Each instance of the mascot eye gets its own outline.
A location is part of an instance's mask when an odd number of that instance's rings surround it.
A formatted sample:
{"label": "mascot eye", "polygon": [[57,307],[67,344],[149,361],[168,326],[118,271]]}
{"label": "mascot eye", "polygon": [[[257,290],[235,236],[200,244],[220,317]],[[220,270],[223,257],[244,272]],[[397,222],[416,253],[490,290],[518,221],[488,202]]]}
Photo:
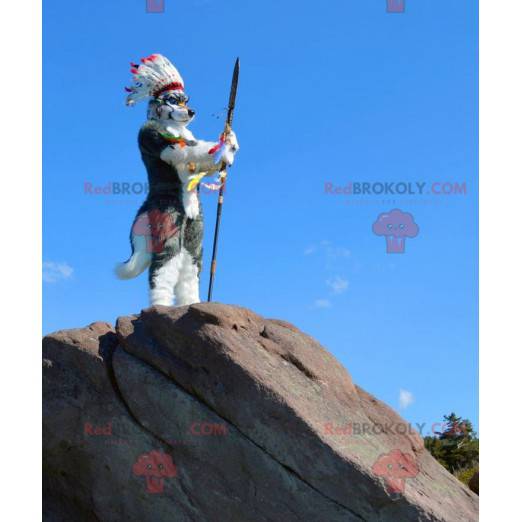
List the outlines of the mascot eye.
{"label": "mascot eye", "polygon": [[166,97],[162,100],[164,104],[172,105],[176,105],[187,104],[189,100],[189,98],[185,95],[181,94],[179,95],[171,95]]}

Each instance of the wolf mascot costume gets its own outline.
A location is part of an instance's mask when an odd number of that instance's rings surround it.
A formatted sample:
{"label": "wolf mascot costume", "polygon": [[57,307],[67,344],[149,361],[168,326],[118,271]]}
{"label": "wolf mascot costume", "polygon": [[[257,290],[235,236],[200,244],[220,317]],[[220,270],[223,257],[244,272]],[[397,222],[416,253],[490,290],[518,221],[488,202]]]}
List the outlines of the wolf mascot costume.
{"label": "wolf mascot costume", "polygon": [[148,120],[140,129],[138,140],[140,152],[148,174],[149,190],[147,198],[138,211],[131,229],[131,240],[132,254],[128,261],[117,266],[116,273],[120,279],[129,279],[135,277],[149,267],[150,304],[157,305],[185,305],[199,302],[199,276],[202,265],[203,218],[201,213],[198,184],[202,177],[217,172],[222,164],[231,165],[239,146],[235,135],[232,129],[217,142],[208,142],[196,139],[186,126],[194,119],[195,112],[187,106],[188,98],[184,91],[184,83],[177,69],[162,55],[155,54],[141,60],[141,65],[131,63],[134,85],[128,89],[127,105],[134,105],[138,100],[150,98],[148,109]]}

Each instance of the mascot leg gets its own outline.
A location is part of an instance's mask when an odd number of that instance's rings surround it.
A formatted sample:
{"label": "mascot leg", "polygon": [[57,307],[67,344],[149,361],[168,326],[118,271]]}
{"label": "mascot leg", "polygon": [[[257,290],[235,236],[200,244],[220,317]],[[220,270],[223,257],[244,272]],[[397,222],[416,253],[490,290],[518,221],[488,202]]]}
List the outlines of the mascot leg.
{"label": "mascot leg", "polygon": [[150,301],[151,305],[161,305],[172,306],[174,297],[174,289],[178,282],[180,273],[182,266],[183,254],[178,254],[168,259],[160,261],[156,257],[152,262],[149,274],[150,294]]}
{"label": "mascot leg", "polygon": [[199,266],[194,260],[191,254],[184,250],[183,250],[181,255],[182,257],[182,263],[178,281],[175,288],[176,305],[180,306],[193,304],[200,302],[199,293]]}

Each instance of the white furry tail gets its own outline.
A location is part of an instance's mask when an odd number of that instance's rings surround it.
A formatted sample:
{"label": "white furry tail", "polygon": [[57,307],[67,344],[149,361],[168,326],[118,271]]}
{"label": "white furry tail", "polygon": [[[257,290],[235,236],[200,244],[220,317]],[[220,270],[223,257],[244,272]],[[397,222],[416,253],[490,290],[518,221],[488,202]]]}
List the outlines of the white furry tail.
{"label": "white furry tail", "polygon": [[132,238],[133,248],[133,252],[129,260],[123,263],[118,263],[115,268],[115,274],[120,279],[131,279],[136,277],[149,267],[152,257],[151,253],[146,250],[146,241],[144,236],[135,236]]}

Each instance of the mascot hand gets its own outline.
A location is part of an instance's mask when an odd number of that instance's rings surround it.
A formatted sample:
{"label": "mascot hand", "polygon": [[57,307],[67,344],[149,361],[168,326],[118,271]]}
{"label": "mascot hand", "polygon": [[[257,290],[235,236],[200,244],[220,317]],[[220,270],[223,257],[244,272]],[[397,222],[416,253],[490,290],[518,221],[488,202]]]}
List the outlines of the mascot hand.
{"label": "mascot hand", "polygon": [[225,145],[223,153],[221,158],[224,163],[228,166],[232,165],[234,161],[235,155],[239,149],[238,141],[235,133],[231,130],[229,130],[226,136]]}

